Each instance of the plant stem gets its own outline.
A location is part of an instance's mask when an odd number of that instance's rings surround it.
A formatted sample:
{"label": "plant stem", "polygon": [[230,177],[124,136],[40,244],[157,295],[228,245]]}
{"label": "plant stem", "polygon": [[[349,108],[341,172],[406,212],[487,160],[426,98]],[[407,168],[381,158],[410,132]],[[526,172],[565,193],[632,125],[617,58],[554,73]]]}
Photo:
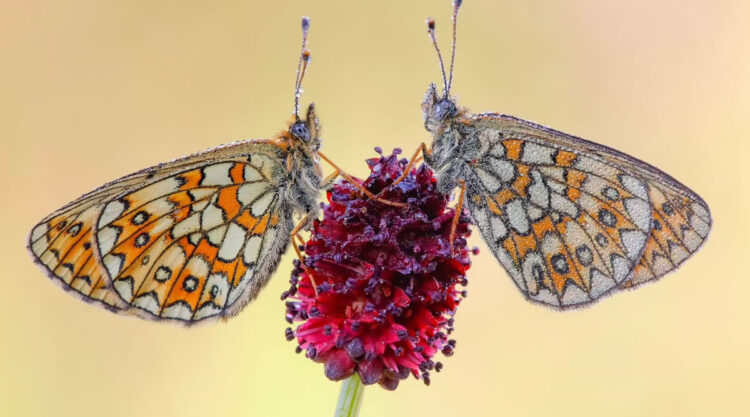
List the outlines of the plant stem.
{"label": "plant stem", "polygon": [[342,382],[338,403],[336,410],[335,417],[354,417],[358,416],[361,405],[364,387],[356,371],[354,374]]}

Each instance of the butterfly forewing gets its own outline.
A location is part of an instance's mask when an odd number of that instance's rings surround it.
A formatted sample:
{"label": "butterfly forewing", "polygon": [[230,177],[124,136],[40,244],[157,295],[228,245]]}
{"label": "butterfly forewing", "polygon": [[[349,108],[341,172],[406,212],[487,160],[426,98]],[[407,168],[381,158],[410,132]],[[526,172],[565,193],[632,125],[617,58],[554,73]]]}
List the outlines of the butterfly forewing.
{"label": "butterfly forewing", "polygon": [[252,299],[266,282],[289,241],[288,236],[292,226],[290,204],[282,199],[279,193],[286,178],[280,147],[268,141],[248,141],[220,148],[145,170],[109,184],[56,212],[34,228],[30,237],[30,248],[34,256],[62,286],[76,291],[86,299],[98,300],[111,307],[150,318],[173,319],[189,323],[207,318],[233,315]]}
{"label": "butterfly forewing", "polygon": [[658,278],[673,270],[702,244],[709,232],[711,220],[707,205],[691,190],[654,167],[612,149],[509,116],[482,114],[473,117],[468,125],[475,130],[485,148],[480,158],[473,162],[467,191],[469,208],[490,248],[524,294],[532,300],[562,308],[587,304],[615,289],[629,287]]}

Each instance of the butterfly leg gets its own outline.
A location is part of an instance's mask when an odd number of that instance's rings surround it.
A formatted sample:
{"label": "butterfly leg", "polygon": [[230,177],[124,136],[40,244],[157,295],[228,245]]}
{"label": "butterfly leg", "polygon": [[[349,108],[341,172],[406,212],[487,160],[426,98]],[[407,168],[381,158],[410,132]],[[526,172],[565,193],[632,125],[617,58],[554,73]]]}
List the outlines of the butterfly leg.
{"label": "butterfly leg", "polygon": [[380,203],[396,207],[406,207],[407,205],[403,203],[394,202],[377,197],[359,183],[354,177],[347,173],[342,170],[328,158],[318,151],[319,156],[333,167],[345,180],[353,185],[361,192],[369,198]]}
{"label": "butterfly leg", "polygon": [[305,214],[300,220],[290,233],[291,238],[292,237],[297,236],[302,229],[306,226],[309,220],[309,214]]}
{"label": "butterfly leg", "polygon": [[290,233],[290,237],[292,245],[300,262],[300,266],[307,273],[310,278],[313,289],[317,296],[317,284],[315,283],[314,276],[311,271],[305,264],[305,256],[301,253],[300,246],[304,247],[306,242],[304,240],[299,234],[303,227],[308,223],[309,215],[305,214],[295,227]]}
{"label": "butterfly leg", "polygon": [[431,150],[427,149],[426,144],[423,142],[417,149],[411,158],[405,169],[400,177],[389,186],[394,186],[404,180],[415,164],[419,162],[420,158],[418,158],[421,151],[422,157],[421,159],[429,160],[429,155],[431,155]]}
{"label": "butterfly leg", "polygon": [[328,189],[335,181],[341,173],[337,168],[334,172],[329,175],[322,181],[321,186],[322,189]]}
{"label": "butterfly leg", "polygon": [[466,184],[465,180],[459,180],[460,186],[461,187],[459,197],[455,209],[454,217],[452,220],[450,234],[449,238],[450,244],[450,253],[453,257],[454,246],[454,242],[455,234],[456,230],[463,207],[463,203],[465,195],[466,189]]}
{"label": "butterfly leg", "polygon": [[300,246],[295,240],[292,236],[291,241],[292,245],[300,262],[302,262],[303,269],[305,268],[304,265],[304,261],[305,259],[301,252],[299,246]]}
{"label": "butterfly leg", "polygon": [[[293,236],[292,240],[292,244],[297,255],[300,261],[300,267],[306,272],[309,277],[314,291],[316,296],[318,295],[317,286],[312,271],[305,265],[304,261],[305,259],[301,252],[297,243]],[[295,236],[301,241],[302,240],[299,236]],[[304,247],[304,243],[300,245]]]}
{"label": "butterfly leg", "polygon": [[298,235],[301,231],[307,224],[309,220],[309,215],[305,214],[300,220],[290,233],[291,242],[299,259],[302,263],[304,269],[304,262],[305,258],[300,251],[299,245],[304,245],[304,240]]}

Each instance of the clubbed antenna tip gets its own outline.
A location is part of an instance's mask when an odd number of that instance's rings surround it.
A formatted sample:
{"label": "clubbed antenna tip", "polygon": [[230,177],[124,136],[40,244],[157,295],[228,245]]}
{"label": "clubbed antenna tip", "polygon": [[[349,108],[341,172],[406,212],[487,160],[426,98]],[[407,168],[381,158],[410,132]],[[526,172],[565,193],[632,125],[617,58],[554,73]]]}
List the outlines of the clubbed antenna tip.
{"label": "clubbed antenna tip", "polygon": [[447,77],[446,76],[445,67],[441,52],[437,43],[435,31],[435,21],[432,17],[427,19],[428,33],[429,35],[434,47],[437,54],[440,67],[443,79],[443,83],[444,91],[447,95],[448,86],[449,86]]}
{"label": "clubbed antenna tip", "polygon": [[297,121],[299,120],[299,99],[301,95],[301,87],[308,64],[310,60],[310,52],[306,49],[308,32],[310,25],[310,17],[304,16],[301,21],[302,33],[302,48],[297,69],[297,75],[295,81],[295,93],[294,114]]}
{"label": "clubbed antenna tip", "polygon": [[455,60],[456,42],[456,32],[458,11],[463,2],[462,0],[453,0],[452,29],[452,43],[450,63],[450,67],[447,77],[446,74],[445,67],[442,55],[437,43],[435,31],[435,22],[433,18],[428,18],[427,20],[428,32],[437,54],[443,78],[444,90],[444,98],[448,98],[450,89],[452,85],[454,61]]}

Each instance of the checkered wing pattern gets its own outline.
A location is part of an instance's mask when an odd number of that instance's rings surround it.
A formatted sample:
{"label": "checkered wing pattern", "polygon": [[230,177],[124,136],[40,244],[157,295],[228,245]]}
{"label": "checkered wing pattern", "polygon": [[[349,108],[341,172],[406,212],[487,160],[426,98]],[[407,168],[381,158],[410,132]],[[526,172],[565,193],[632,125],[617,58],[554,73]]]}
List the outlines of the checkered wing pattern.
{"label": "checkered wing pattern", "polygon": [[473,165],[468,193],[468,205],[484,239],[526,298],[559,308],[587,305],[608,293],[654,280],[674,270],[700,247],[707,237],[712,223],[708,206],[697,194],[655,167],[612,149],[510,116],[480,113],[472,118],[471,125],[490,145]]}
{"label": "checkered wing pattern", "polygon": [[279,146],[267,141],[246,141],[225,146],[144,170],[108,184],[80,198],[47,217],[34,227],[29,238],[29,248],[34,258],[58,284],[82,298],[113,310],[152,319],[171,319],[189,324],[206,319],[234,315],[255,296],[268,280],[288,242],[291,229],[291,211],[279,192],[286,175]]}

